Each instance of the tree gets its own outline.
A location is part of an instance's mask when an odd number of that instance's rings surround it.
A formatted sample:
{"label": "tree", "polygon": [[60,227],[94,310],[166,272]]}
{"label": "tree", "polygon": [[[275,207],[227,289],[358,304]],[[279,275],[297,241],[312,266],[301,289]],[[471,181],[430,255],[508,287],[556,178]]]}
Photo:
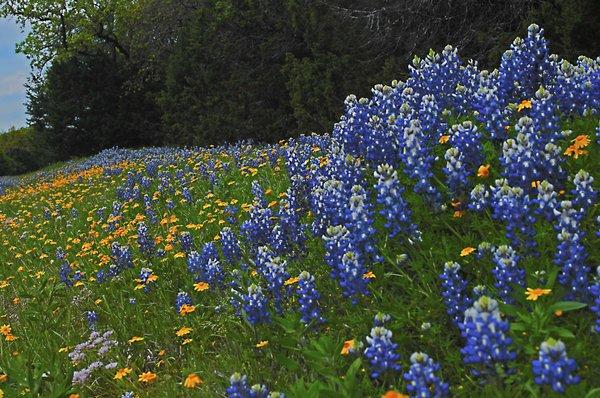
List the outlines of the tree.
{"label": "tree", "polygon": [[127,37],[127,21],[131,19],[138,6],[138,0],[30,0],[26,1],[18,0],[0,0],[0,17],[14,17],[23,27],[28,25],[30,30],[24,41],[17,44],[17,50],[27,56],[30,60],[33,68],[40,71],[51,61],[65,59],[75,55],[94,54],[99,46],[116,57],[118,53],[125,57],[129,57]]}

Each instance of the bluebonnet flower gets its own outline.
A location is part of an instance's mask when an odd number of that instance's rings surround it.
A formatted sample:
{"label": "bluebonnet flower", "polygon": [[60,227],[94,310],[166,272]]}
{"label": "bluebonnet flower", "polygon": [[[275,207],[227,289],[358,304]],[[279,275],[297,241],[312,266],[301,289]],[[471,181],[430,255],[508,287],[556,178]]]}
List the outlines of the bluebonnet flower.
{"label": "bluebonnet flower", "polygon": [[102,276],[107,278],[107,279],[116,277],[117,276],[126,269],[132,268],[134,267],[133,260],[133,256],[129,247],[121,245],[114,241],[111,245],[111,253],[113,264],[110,265],[108,271]]}
{"label": "bluebonnet flower", "polygon": [[444,272],[439,276],[442,281],[442,296],[448,315],[450,315],[455,325],[463,322],[465,310],[471,305],[472,301],[467,295],[466,291],[467,287],[467,282],[460,273],[460,265],[455,262],[447,262],[444,266]]}
{"label": "bluebonnet flower", "polygon": [[273,228],[272,220],[273,214],[270,208],[260,206],[255,203],[251,208],[249,214],[249,219],[245,221],[240,227],[240,231],[245,238],[250,247],[251,251],[255,253],[258,247],[268,244],[270,241]]}
{"label": "bluebonnet flower", "polygon": [[348,211],[348,221],[346,225],[351,235],[355,247],[359,254],[363,257],[365,261],[370,260],[377,262],[382,261],[375,246],[375,235],[376,231],[373,225],[373,211],[371,203],[368,200],[366,191],[361,185],[354,185],[351,190],[352,196],[350,197]]}
{"label": "bluebonnet flower", "polygon": [[465,163],[467,171],[474,170],[483,163],[484,158],[483,147],[481,143],[481,135],[478,131],[477,127],[470,121],[464,121],[463,123],[453,125],[449,131],[450,138],[449,141],[450,145],[458,150],[462,156],[462,161]]}
{"label": "bluebonnet flower", "polygon": [[248,398],[250,395],[250,387],[247,381],[247,377],[236,372],[230,378],[230,384],[226,391],[228,398]]}
{"label": "bluebonnet flower", "polygon": [[64,250],[59,246],[56,251],[56,256],[57,260],[61,261],[61,265],[59,269],[59,275],[60,281],[68,287],[73,286],[74,271],[70,264],[66,258],[66,254]]}
{"label": "bluebonnet flower", "polygon": [[525,270],[518,265],[519,258],[513,248],[507,245],[501,245],[494,251],[493,258],[495,266],[492,272],[496,280],[495,287],[497,288],[499,297],[506,303],[513,303],[514,301],[511,296],[512,290],[512,285],[517,285],[525,288]]}
{"label": "bluebonnet flower", "polygon": [[390,238],[401,233],[418,238],[420,236],[420,232],[417,227],[412,221],[412,212],[408,204],[402,196],[404,190],[399,181],[396,172],[391,165],[384,164],[378,166],[377,171],[374,172],[374,176],[379,179],[375,187],[377,194],[377,202],[384,207],[379,213],[384,216],[386,221],[385,226],[389,231]]}
{"label": "bluebonnet flower", "polygon": [[189,232],[185,231],[180,234],[179,238],[179,242],[181,246],[181,248],[184,253],[188,254],[195,249],[195,246],[194,241],[192,236]]}
{"label": "bluebonnet flower", "polygon": [[320,295],[316,288],[315,280],[313,276],[305,270],[299,274],[298,288],[297,286],[298,301],[300,305],[301,321],[305,324],[309,324],[310,322],[321,323],[325,322],[325,320],[321,314],[319,303]]}
{"label": "bluebonnet flower", "polygon": [[595,333],[600,333],[600,265],[596,270],[596,281],[590,288],[590,292],[592,296],[593,300],[593,304],[590,309],[596,314],[596,321],[594,329]]}
{"label": "bluebonnet flower", "polygon": [[130,391],[123,393],[120,398],[135,398],[134,392],[133,391]]}
{"label": "bluebonnet flower", "polygon": [[401,367],[398,361],[400,356],[397,352],[397,344],[392,342],[392,332],[381,326],[376,326],[371,329],[370,337],[369,335],[366,339],[368,344],[364,352],[365,357],[369,360],[371,371],[370,376],[374,379],[378,378],[384,373],[388,371],[400,371]]}
{"label": "bluebonnet flower", "polygon": [[267,200],[263,189],[260,185],[260,184],[257,180],[253,180],[251,186],[251,190],[254,197],[254,201],[255,205],[256,205],[263,208],[267,207]]}
{"label": "bluebonnet flower", "polygon": [[86,319],[88,323],[88,325],[91,330],[95,330],[97,321],[98,321],[98,316],[96,312],[92,310],[93,311],[86,311]]}
{"label": "bluebonnet flower", "polygon": [[492,254],[495,250],[495,246],[488,242],[484,241],[478,245],[476,254],[476,258],[478,259],[482,259],[484,255],[488,254]]}
{"label": "bluebonnet flower", "polygon": [[473,375],[478,376],[488,374],[494,374],[496,365],[500,364],[506,366],[507,362],[513,361],[516,357],[516,353],[510,351],[509,347],[513,340],[505,334],[509,331],[509,322],[502,319],[496,300],[483,295],[475,302],[473,306],[465,311],[463,323],[459,324],[461,334],[465,341],[465,345],[461,350],[464,362],[468,364],[477,365],[477,369],[473,369]]}
{"label": "bluebonnet flower", "polygon": [[468,187],[468,181],[469,171],[464,161],[465,158],[458,148],[452,147],[447,149],[444,157],[446,161],[446,165],[443,170],[446,175],[446,183],[450,191],[454,197],[460,197]]}
{"label": "bluebonnet flower", "polygon": [[284,393],[274,392],[269,392],[267,387],[261,384],[257,384],[250,386],[247,380],[247,376],[241,374],[236,372],[230,378],[230,384],[226,390],[227,398],[285,398]]}
{"label": "bluebonnet flower", "polygon": [[468,204],[468,208],[476,212],[481,212],[490,205],[490,193],[483,184],[477,184],[472,190],[470,194],[470,199]]}
{"label": "bluebonnet flower", "polygon": [[184,305],[192,305],[192,300],[189,294],[185,292],[181,291],[177,294],[175,306],[177,312],[180,313],[181,307]]}
{"label": "bluebonnet flower", "polygon": [[536,384],[541,385],[550,385],[553,391],[564,394],[566,386],[579,383],[580,377],[576,373],[578,367],[576,361],[567,357],[564,342],[550,338],[541,344],[538,359],[532,361],[532,369],[535,379]]}
{"label": "bluebonnet flower", "polygon": [[534,201],[530,197],[521,187],[511,187],[508,183],[506,179],[498,179],[492,189],[492,193],[491,202],[493,211],[492,216],[495,219],[504,222],[506,227],[506,236],[510,240],[513,247],[519,247],[523,246],[528,249],[536,247],[535,237],[536,233],[534,228],[536,219],[532,208]]}
{"label": "bluebonnet flower", "polygon": [[532,182],[546,180],[554,184],[562,184],[567,176],[561,165],[562,161],[561,150],[554,142],[558,137],[554,137],[550,134],[545,134],[537,130],[533,120],[528,117],[521,117],[515,127],[517,134],[516,138],[509,138],[503,144],[503,156],[499,159],[504,168],[503,173],[510,185],[520,187],[525,190],[531,189]]}
{"label": "bluebonnet flower", "polygon": [[148,228],[144,222],[140,222],[138,225],[138,235],[137,239],[140,247],[140,250],[144,255],[151,256],[155,254],[155,243],[153,239],[149,234]]}
{"label": "bluebonnet flower", "polygon": [[374,326],[384,326],[391,318],[391,316],[387,314],[380,312],[379,312],[375,315],[374,320]]}
{"label": "bluebonnet flower", "polygon": [[138,286],[143,286],[144,292],[147,293],[150,291],[157,278],[153,273],[153,270],[149,268],[143,267],[140,271],[139,283],[140,285]]}
{"label": "bluebonnet flower", "polygon": [[477,88],[473,96],[473,108],[477,111],[476,116],[477,120],[485,125],[485,131],[489,132],[491,139],[496,141],[504,139],[507,136],[504,128],[507,125],[508,115],[504,107],[502,95],[499,91],[499,87],[492,86],[492,81],[495,77],[490,75],[488,71],[482,71],[479,77],[480,80],[486,83]]}
{"label": "bluebonnet flower", "polygon": [[407,390],[411,397],[426,398],[441,398],[449,396],[449,387],[447,383],[444,383],[440,377],[435,374],[440,370],[440,365],[432,360],[427,354],[420,352],[415,352],[410,356],[411,365],[409,371],[404,374],[404,378],[407,383]]}
{"label": "bluebonnet flower", "polygon": [[267,306],[269,302],[258,285],[252,284],[248,289],[248,294],[244,294],[242,297],[243,303],[243,309],[249,323],[254,326],[261,323],[269,323],[271,319]]}
{"label": "bluebonnet flower", "polygon": [[299,250],[304,250],[306,238],[304,228],[305,228],[300,219],[300,209],[298,204],[298,200],[291,189],[288,189],[286,197],[281,200],[279,206],[279,229],[282,235],[282,249],[276,251],[280,254],[285,254],[284,248],[293,248]]}
{"label": "bluebonnet flower", "polygon": [[553,185],[546,180],[537,185],[538,195],[536,201],[539,207],[539,212],[545,217],[547,221],[552,221],[555,217],[554,210],[558,208],[557,192],[555,192]]}
{"label": "bluebonnet flower", "polygon": [[367,270],[363,259],[357,253],[351,236],[347,228],[343,226],[336,226],[327,228],[327,233],[324,237],[326,250],[325,259],[332,271],[330,275],[339,282],[345,297],[352,298],[354,304],[357,302],[359,296],[368,294],[367,286],[369,279],[363,277]]}
{"label": "bluebonnet flower", "polygon": [[403,130],[401,142],[403,150],[400,156],[404,166],[404,170],[410,177],[416,181],[414,188],[415,193],[424,195],[429,203],[437,208],[441,202],[441,196],[437,189],[432,185],[433,174],[432,170],[434,158],[431,152],[431,148],[427,145],[428,141],[424,133],[420,120],[411,120],[410,125]]}
{"label": "bluebonnet flower", "polygon": [[232,229],[228,227],[224,227],[220,232],[221,249],[223,256],[228,263],[234,265],[238,263],[241,259],[241,251],[238,239]]}
{"label": "bluebonnet flower", "polygon": [[224,274],[218,258],[218,253],[215,244],[212,242],[207,242],[203,247],[202,251],[200,254],[195,251],[189,253],[187,262],[189,272],[193,274],[196,282],[203,281],[215,286],[220,286],[222,283],[224,278]]}
{"label": "bluebonnet flower", "polygon": [[597,190],[593,187],[594,179],[589,173],[581,169],[574,177],[573,180],[575,187],[571,192],[574,197],[572,201],[574,205],[580,207],[580,212],[583,213],[588,209],[595,204],[598,194]]}
{"label": "bluebonnet flower", "polygon": [[560,137],[558,107],[557,98],[542,86],[541,85],[535,94],[535,99],[532,103],[532,108],[529,116],[533,119],[534,129],[536,131],[543,132],[546,137],[546,140],[558,140]]}
{"label": "bluebonnet flower", "polygon": [[274,256],[267,246],[258,248],[258,254],[256,264],[258,272],[264,277],[267,282],[268,288],[273,297],[275,307],[277,312],[281,312],[282,298],[282,289],[284,285],[284,282],[290,278],[290,276],[286,269],[287,263],[284,259],[278,256]]}
{"label": "bluebonnet flower", "polygon": [[238,211],[239,210],[237,206],[232,205],[228,205],[223,209],[223,213],[225,217],[225,219],[228,223],[233,225],[237,222],[237,218],[236,218]]}
{"label": "bluebonnet flower", "polygon": [[569,290],[568,298],[573,298],[577,297],[586,299],[589,292],[589,283],[588,279],[590,268],[586,263],[588,255],[582,241],[584,233],[581,229],[578,221],[580,213],[574,209],[571,201],[562,201],[560,204],[560,210],[554,210],[557,217],[557,222],[554,227],[558,232],[557,236],[559,243],[557,247],[554,262],[561,267],[561,271],[559,275],[559,282]]}

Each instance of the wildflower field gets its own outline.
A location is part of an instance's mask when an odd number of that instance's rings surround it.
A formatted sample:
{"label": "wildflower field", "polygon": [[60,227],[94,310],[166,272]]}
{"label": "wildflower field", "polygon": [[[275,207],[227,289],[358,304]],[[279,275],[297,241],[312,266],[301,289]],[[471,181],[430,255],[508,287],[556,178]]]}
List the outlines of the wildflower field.
{"label": "wildflower field", "polygon": [[541,28],[531,25],[525,39],[516,39],[495,71],[480,70],[474,61],[462,62],[453,47],[414,60],[408,80],[374,87],[371,98],[347,97],[344,114],[329,135],[306,135],[268,146],[243,142],[217,147],[184,149],[164,148],[106,150],[96,156],[18,178],[0,181],[0,397],[386,397],[600,397],[600,214],[597,191],[600,172],[600,60],[581,57],[573,64],[551,55]]}

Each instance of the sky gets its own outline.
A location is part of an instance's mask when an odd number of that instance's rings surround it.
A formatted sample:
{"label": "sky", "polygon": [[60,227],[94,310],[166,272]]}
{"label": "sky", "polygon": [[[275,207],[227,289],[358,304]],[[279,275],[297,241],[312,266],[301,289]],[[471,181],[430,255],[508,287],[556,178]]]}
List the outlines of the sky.
{"label": "sky", "polygon": [[26,117],[25,110],[26,92],[24,85],[29,75],[30,70],[28,61],[23,54],[15,54],[15,44],[23,39],[25,35],[21,33],[20,28],[13,20],[9,19],[0,18],[0,132],[4,131],[13,126],[18,127],[22,127],[26,125]]}

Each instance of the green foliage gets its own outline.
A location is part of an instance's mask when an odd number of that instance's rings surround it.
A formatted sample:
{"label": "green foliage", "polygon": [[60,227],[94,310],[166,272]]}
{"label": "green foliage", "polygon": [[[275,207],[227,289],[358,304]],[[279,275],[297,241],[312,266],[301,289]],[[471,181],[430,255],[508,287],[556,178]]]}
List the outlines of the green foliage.
{"label": "green foliage", "polygon": [[32,128],[23,128],[10,130],[4,133],[0,134],[0,175],[15,175],[24,173],[35,170],[55,160],[51,150],[46,141]]}
{"label": "green foliage", "polygon": [[31,117],[31,122],[36,131],[47,140],[60,159],[90,154],[115,145],[133,147],[152,141],[158,129],[158,120],[153,101],[146,97],[146,92],[134,91],[125,87],[127,71],[126,66],[121,64],[102,54],[92,56],[78,56],[53,63],[47,73],[45,81],[30,87],[28,110]]}

